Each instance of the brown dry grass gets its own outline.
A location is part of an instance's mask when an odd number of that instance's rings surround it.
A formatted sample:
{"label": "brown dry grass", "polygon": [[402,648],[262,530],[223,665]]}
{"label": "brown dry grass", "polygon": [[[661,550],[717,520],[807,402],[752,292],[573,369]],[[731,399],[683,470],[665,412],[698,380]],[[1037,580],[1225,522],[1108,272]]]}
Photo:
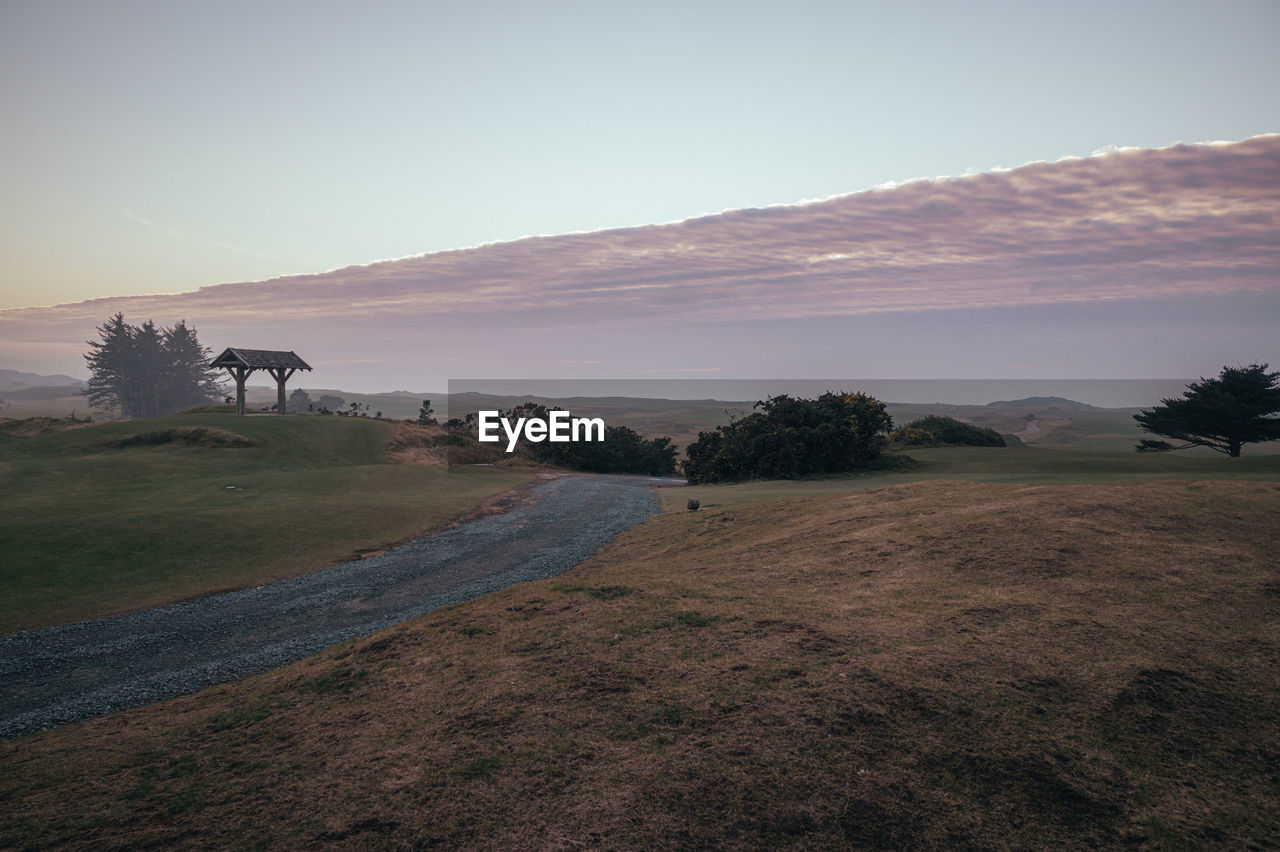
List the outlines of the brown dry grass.
{"label": "brown dry grass", "polygon": [[927,848],[1266,847],[1280,831],[1280,568],[1280,486],[1273,483],[1174,483],[1100,487],[931,482],[837,496],[659,515],[562,578],[521,586],[421,619],[242,683],[2,745],[0,845],[85,848],[167,846],[534,848]]}
{"label": "brown dry grass", "polygon": [[0,418],[0,435],[5,435],[17,438],[29,438],[60,431],[88,426],[93,424],[88,420],[57,417],[38,416],[18,419],[12,418]]}
{"label": "brown dry grass", "polygon": [[434,465],[445,464],[447,460],[443,452],[435,449],[435,439],[444,434],[444,430],[438,427],[425,427],[403,422],[398,422],[388,445],[388,456],[394,463],[403,464]]}
{"label": "brown dry grass", "polygon": [[494,447],[481,444],[474,438],[447,433],[442,427],[424,427],[408,423],[398,422],[388,446],[389,458],[399,464],[434,465],[449,464],[462,466],[480,465],[514,469],[540,469],[544,466],[520,456],[509,455]]}

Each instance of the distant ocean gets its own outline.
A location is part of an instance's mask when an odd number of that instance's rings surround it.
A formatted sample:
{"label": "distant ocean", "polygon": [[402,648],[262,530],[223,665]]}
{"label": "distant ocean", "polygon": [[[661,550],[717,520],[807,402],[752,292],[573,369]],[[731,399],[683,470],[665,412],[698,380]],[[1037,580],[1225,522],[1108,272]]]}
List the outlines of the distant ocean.
{"label": "distant ocean", "polygon": [[862,392],[886,402],[973,405],[1035,397],[1059,397],[1099,407],[1117,408],[1150,407],[1164,398],[1180,396],[1190,379],[1051,379],[965,380],[803,379],[693,379],[674,380],[652,379],[532,379],[450,379],[449,395],[471,392],[503,396],[531,396],[560,399],[579,397],[611,397],[748,402],[782,394],[811,398],[828,391]]}

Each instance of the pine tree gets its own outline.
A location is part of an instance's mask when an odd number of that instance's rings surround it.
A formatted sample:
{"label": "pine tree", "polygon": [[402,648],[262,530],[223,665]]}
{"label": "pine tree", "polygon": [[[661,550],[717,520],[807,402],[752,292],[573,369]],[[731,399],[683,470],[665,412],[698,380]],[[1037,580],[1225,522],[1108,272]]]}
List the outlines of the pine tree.
{"label": "pine tree", "polygon": [[149,319],[140,326],[132,326],[118,313],[98,328],[100,341],[87,341],[92,350],[84,356],[91,374],[88,389],[89,403],[102,407],[119,409],[124,416],[132,418],[153,417],[172,413],[216,399],[222,392],[217,382],[217,371],[209,367],[207,360],[210,351],[199,345],[195,329],[181,321],[171,328],[160,329]]}
{"label": "pine tree", "polygon": [[133,339],[137,377],[136,396],[138,417],[148,418],[174,412],[162,411],[162,406],[166,361],[163,335],[151,319],[133,330]]}
{"label": "pine tree", "polygon": [[117,408],[127,417],[137,416],[138,404],[134,391],[138,385],[139,373],[133,339],[133,328],[124,321],[123,314],[118,313],[98,328],[101,341],[87,341],[92,350],[84,356],[91,374],[88,384],[88,396],[90,404],[103,408]]}
{"label": "pine tree", "polygon": [[207,403],[221,396],[218,370],[209,366],[210,349],[199,345],[195,329],[187,326],[185,320],[181,320],[173,326],[163,331],[163,344],[166,356],[162,373],[162,409],[167,412],[178,411]]}

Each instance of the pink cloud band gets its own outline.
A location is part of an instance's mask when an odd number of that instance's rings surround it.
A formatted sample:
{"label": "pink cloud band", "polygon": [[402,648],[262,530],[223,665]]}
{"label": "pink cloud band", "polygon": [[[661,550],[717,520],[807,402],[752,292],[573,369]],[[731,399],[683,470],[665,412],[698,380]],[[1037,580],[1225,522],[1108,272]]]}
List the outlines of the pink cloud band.
{"label": "pink cloud band", "polygon": [[811,203],[734,211],[668,224],[521,240],[268,281],[218,285],[176,295],[100,299],[75,304],[0,311],[0,341],[82,341],[110,313],[169,322],[179,318],[223,328],[356,321],[370,323],[444,317],[481,321],[532,312],[563,327],[637,324],[664,318],[711,322],[1054,304],[1275,290],[1280,275],[1280,134],[1236,142],[1127,150],[958,178],[918,181]]}

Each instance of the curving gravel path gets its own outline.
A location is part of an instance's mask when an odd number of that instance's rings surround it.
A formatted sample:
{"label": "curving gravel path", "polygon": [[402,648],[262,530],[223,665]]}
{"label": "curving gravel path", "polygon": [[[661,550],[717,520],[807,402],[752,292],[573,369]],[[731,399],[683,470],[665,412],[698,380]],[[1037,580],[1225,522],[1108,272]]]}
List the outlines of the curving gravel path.
{"label": "curving gravel path", "polygon": [[557,575],[587,559],[602,545],[659,510],[657,498],[644,486],[676,484],[680,481],[614,476],[575,476],[554,480],[534,489],[527,500],[508,513],[479,519],[379,555],[289,580],[119,617],[0,637],[0,738],[8,738],[177,696],[293,662],[349,638],[367,635],[437,608],[463,602],[515,584]]}

